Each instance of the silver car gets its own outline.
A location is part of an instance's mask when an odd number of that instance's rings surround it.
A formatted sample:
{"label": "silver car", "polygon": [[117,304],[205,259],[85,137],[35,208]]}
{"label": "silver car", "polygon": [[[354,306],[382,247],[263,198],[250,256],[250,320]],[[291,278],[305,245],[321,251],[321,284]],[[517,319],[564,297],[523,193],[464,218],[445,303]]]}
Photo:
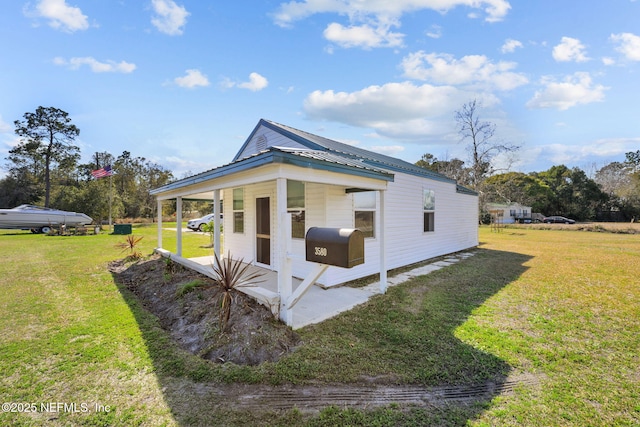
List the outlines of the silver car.
{"label": "silver car", "polygon": [[[215,214],[211,213],[200,218],[189,220],[186,227],[193,231],[203,231],[203,226],[214,221]],[[220,219],[222,219],[222,214],[220,214]]]}

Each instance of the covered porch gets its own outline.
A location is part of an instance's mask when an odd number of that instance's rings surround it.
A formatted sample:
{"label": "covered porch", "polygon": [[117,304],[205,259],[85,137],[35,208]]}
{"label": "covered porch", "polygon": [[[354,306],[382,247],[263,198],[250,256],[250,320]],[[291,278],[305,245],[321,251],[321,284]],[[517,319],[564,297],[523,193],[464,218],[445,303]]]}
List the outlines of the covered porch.
{"label": "covered porch", "polygon": [[[213,202],[214,224],[214,251],[219,257],[230,253],[233,258],[248,260],[253,267],[264,271],[266,280],[256,286],[240,289],[270,308],[272,312],[287,324],[295,328],[318,322],[366,301],[372,295],[371,290],[348,288],[323,289],[314,285],[326,270],[326,266],[305,261],[303,237],[292,238],[292,217],[300,211],[292,211],[286,183],[293,181],[304,183],[307,205],[303,207],[303,230],[313,226],[347,228],[353,227],[352,212],[337,221],[331,213],[332,207],[316,204],[320,200],[326,200],[328,193],[332,197],[344,197],[352,192],[377,191],[379,196],[375,261],[381,279],[374,293],[385,293],[387,285],[387,272],[384,240],[385,192],[392,175],[386,172],[362,167],[358,164],[339,163],[326,158],[301,157],[299,153],[273,148],[267,151],[157,189],[152,192],[157,198],[158,212],[162,212],[162,202],[175,199],[176,207],[176,252],[172,253],[163,247],[161,214],[158,219],[158,253],[204,274],[210,270],[212,257],[188,259],[182,257],[182,200],[207,200]],[[242,189],[242,203],[234,204],[236,189]],[[225,218],[221,220],[219,210],[223,198]],[[224,242],[219,228],[224,221]]]}

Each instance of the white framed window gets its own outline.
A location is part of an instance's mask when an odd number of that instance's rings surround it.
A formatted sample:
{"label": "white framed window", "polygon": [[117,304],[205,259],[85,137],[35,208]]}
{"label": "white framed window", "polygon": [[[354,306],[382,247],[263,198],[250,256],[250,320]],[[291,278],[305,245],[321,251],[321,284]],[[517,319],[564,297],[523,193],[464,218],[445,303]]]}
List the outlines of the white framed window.
{"label": "white framed window", "polygon": [[376,191],[367,191],[365,192],[360,192],[354,193],[354,220],[355,228],[359,229],[363,234],[365,238],[375,238],[375,222],[376,200]]}
{"label": "white framed window", "polygon": [[232,204],[233,214],[233,233],[244,233],[244,190],[241,186],[241,188],[233,188],[233,200]]}
{"label": "white framed window", "polygon": [[287,212],[291,214],[291,237],[305,239],[305,183],[300,181],[291,180],[287,180]]}
{"label": "white framed window", "polygon": [[435,229],[435,194],[434,190],[428,189],[423,189],[423,232],[433,232]]}

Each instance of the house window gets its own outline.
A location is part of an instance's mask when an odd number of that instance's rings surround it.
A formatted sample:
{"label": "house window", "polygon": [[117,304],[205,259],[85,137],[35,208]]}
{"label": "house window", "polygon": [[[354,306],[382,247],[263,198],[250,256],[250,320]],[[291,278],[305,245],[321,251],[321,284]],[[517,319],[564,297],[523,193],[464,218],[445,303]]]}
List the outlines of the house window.
{"label": "house window", "polygon": [[244,193],[243,188],[234,188],[233,191],[233,233],[244,233]]}
{"label": "house window", "polygon": [[516,211],[515,209],[511,209],[510,212],[510,216],[513,218],[517,217],[516,216]]}
{"label": "house window", "polygon": [[292,238],[305,238],[305,185],[302,181],[287,180],[287,212],[291,214],[291,222]]}
{"label": "house window", "polygon": [[434,226],[435,214],[435,194],[434,190],[427,189],[423,189],[423,232],[433,232],[435,228]]}
{"label": "house window", "polygon": [[375,220],[376,198],[376,192],[370,191],[362,192],[354,193],[355,228],[359,229],[363,234],[365,238],[371,238],[375,237]]}

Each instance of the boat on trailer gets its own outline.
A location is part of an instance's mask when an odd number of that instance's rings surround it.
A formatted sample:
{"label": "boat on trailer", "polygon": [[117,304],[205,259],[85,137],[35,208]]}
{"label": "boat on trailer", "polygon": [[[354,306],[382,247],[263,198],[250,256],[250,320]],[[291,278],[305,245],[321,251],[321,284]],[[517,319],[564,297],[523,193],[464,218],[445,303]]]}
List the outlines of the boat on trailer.
{"label": "boat on trailer", "polygon": [[83,226],[93,223],[92,218],[84,214],[25,204],[11,209],[0,209],[0,229],[17,229],[30,230],[35,233],[47,233],[53,229],[63,226],[70,227],[76,227]]}

